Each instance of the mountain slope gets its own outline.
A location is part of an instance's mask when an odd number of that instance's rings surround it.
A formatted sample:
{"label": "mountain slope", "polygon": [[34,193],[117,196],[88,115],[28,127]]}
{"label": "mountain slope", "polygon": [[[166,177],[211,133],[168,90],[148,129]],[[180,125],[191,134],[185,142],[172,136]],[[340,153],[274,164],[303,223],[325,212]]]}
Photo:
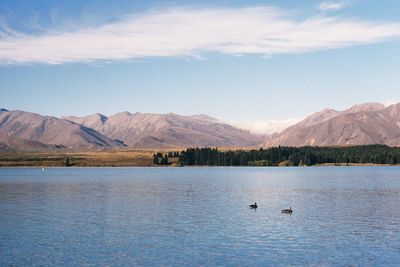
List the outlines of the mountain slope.
{"label": "mountain slope", "polygon": [[364,111],[369,112],[380,111],[386,108],[385,107],[383,104],[379,103],[365,103],[363,104],[355,105],[348,109],[341,112],[342,114],[347,113],[354,113]]}
{"label": "mountain slope", "polygon": [[[114,141],[102,135],[94,130],[73,122],[48,116],[44,116],[34,113],[19,111],[0,111],[0,142],[5,146],[15,147],[18,142],[20,143],[19,147],[24,147],[28,150],[36,146],[47,145],[55,145],[69,149],[97,149],[118,147],[119,145]],[[35,142],[30,145],[29,142]]]}
{"label": "mountain slope", "polygon": [[80,117],[74,116],[63,117],[60,119],[65,119],[71,121],[85,126],[89,128],[95,129],[100,127],[106,122],[108,118],[104,115],[99,113],[94,114],[89,116]]}
{"label": "mountain slope", "polygon": [[369,104],[358,105],[341,112],[324,111],[313,114],[297,124],[288,128],[279,134],[268,138],[265,144],[267,147],[280,145],[291,146],[297,146],[314,145],[323,146],[346,145],[385,144],[395,146],[400,146],[400,104],[394,105],[386,108],[382,105],[374,103],[367,103]]}
{"label": "mountain slope", "polygon": [[304,127],[315,125],[319,123],[321,123],[339,115],[341,111],[337,111],[332,109],[325,109],[321,111],[313,114],[309,116],[302,121],[295,125],[299,126],[300,125]]}
{"label": "mountain slope", "polygon": [[171,113],[167,114],[151,114],[122,112],[106,118],[99,116],[93,115],[85,117],[64,117],[65,119],[80,123],[88,127],[92,127],[97,131],[110,138],[122,141],[130,148],[157,148],[178,147],[201,146],[249,146],[259,144],[262,140],[260,136],[252,134],[247,131],[238,129],[208,116],[204,115],[183,116]]}
{"label": "mountain slope", "polygon": [[12,137],[2,134],[0,134],[0,151],[3,152],[16,152],[20,151],[27,152],[50,151],[61,150],[66,149],[66,147],[61,145],[54,145],[44,144],[40,142],[28,140]]}

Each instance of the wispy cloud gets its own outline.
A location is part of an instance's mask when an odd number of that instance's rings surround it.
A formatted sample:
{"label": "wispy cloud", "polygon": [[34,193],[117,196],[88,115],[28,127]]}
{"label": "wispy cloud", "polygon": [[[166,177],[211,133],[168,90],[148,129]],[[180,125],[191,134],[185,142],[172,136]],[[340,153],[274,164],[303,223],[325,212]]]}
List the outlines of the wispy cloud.
{"label": "wispy cloud", "polygon": [[344,7],[344,3],[342,2],[337,2],[325,1],[327,2],[322,2],[318,7],[319,10],[324,11],[332,11],[342,9]]}
{"label": "wispy cloud", "polygon": [[278,133],[302,120],[300,119],[288,119],[284,120],[272,120],[260,121],[238,122],[232,122],[230,123],[231,125],[241,129],[247,130],[255,134],[262,134],[260,135]]}
{"label": "wispy cloud", "polygon": [[205,52],[214,52],[233,55],[254,54],[265,56],[310,52],[318,50],[337,48],[355,45],[379,42],[400,36],[400,22],[375,22],[359,20],[317,16],[299,20],[280,10],[267,7],[256,7],[236,9],[223,8],[211,9],[189,9],[185,8],[161,10],[126,17],[120,21],[95,27],[66,32],[56,32],[48,31],[39,35],[33,35],[11,31],[3,31],[0,35],[0,63],[5,64],[15,64],[38,63],[59,64],[69,62],[113,61],[134,59],[148,57],[199,57]]}

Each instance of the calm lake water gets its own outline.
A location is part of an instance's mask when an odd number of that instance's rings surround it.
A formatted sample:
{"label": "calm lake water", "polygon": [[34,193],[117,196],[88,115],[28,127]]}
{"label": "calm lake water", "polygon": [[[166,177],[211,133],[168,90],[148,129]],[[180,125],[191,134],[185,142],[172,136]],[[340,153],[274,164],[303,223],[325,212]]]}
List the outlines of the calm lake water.
{"label": "calm lake water", "polygon": [[[48,169],[44,172],[40,169],[0,169],[0,266],[197,266],[201,265],[238,266],[286,266],[291,265],[310,266],[400,266],[400,167],[317,167],[295,168],[232,168],[64,168]],[[281,214],[281,208],[293,207],[293,215]],[[256,210],[250,210],[247,206],[256,201],[260,207]]]}

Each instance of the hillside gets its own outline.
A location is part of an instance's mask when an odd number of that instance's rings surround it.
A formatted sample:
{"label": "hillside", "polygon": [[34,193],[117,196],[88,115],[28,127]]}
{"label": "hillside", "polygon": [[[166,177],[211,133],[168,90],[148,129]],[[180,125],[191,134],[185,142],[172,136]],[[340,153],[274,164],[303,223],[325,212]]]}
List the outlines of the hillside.
{"label": "hillside", "polygon": [[356,145],[379,144],[384,144],[392,146],[400,146],[400,115],[399,117],[400,103],[386,108],[382,105],[377,103],[366,103],[368,104],[358,105],[343,111],[337,111],[328,109],[311,115],[299,123],[288,128],[279,134],[269,137],[264,145],[268,147],[281,145],[288,146],[339,146]]}
{"label": "hillside", "polygon": [[260,144],[262,140],[260,136],[252,134],[250,132],[236,128],[205,115],[184,116],[171,113],[167,114],[132,113],[126,112],[122,112],[109,117],[103,115],[97,114],[85,117],[63,117],[66,119],[77,123],[81,123],[87,127],[91,127],[107,137],[121,141],[130,148],[162,148],[177,147],[200,146],[250,146]]}
{"label": "hillside", "polygon": [[105,149],[121,147],[118,143],[108,138],[92,129],[70,121],[49,116],[44,116],[34,113],[19,111],[10,111],[4,110],[0,112],[0,143],[3,150],[24,150],[61,149],[87,150],[94,149]]}

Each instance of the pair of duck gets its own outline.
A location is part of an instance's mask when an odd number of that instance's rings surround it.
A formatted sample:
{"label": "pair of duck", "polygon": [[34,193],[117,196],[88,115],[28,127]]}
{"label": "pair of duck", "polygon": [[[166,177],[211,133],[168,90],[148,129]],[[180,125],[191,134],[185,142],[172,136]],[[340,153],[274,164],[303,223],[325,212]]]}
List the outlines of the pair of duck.
{"label": "pair of duck", "polygon": [[[291,207],[291,205],[288,209],[284,209],[280,212],[285,213],[291,214],[293,211]],[[256,203],[249,205],[250,208],[255,209],[258,207],[257,203]]]}

